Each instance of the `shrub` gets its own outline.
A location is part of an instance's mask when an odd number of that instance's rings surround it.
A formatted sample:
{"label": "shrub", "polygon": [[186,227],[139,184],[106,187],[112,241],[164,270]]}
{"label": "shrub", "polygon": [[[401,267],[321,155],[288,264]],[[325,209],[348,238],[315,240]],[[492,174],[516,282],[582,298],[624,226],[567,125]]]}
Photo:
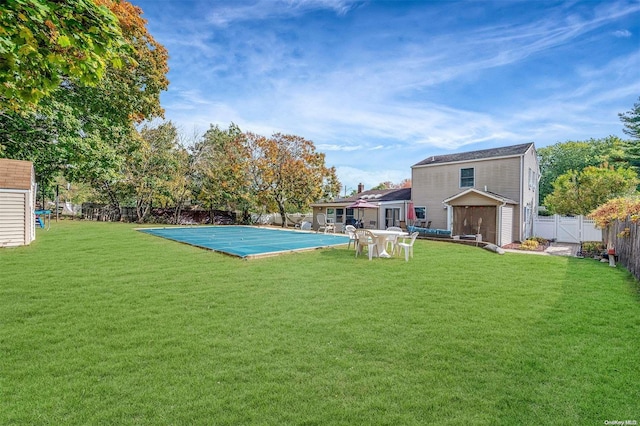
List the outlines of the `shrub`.
{"label": "shrub", "polygon": [[542,237],[538,237],[534,236],[527,239],[528,240],[536,241],[537,242],[542,245],[547,245],[549,242],[550,241]]}
{"label": "shrub", "polygon": [[582,255],[585,257],[593,257],[601,255],[605,251],[605,247],[604,243],[597,241],[587,241],[582,243]]}
{"label": "shrub", "polygon": [[637,197],[632,197],[612,199],[591,212],[588,217],[595,220],[598,227],[603,229],[616,220],[625,220],[628,216],[634,223],[640,221],[640,197],[636,196]]}
{"label": "shrub", "polygon": [[539,242],[533,239],[528,239],[521,243],[520,248],[522,250],[537,250],[539,246]]}

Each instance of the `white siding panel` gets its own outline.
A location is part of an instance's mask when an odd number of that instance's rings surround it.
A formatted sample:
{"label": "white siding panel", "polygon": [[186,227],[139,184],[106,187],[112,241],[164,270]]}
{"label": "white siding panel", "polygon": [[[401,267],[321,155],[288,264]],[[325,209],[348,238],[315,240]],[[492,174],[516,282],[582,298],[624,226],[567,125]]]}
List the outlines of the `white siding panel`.
{"label": "white siding panel", "polygon": [[513,206],[502,206],[501,219],[502,221],[500,231],[500,245],[502,246],[513,242],[513,236],[512,232],[513,228]]}
{"label": "white siding panel", "polygon": [[0,247],[5,246],[16,246],[28,244],[31,241],[25,241],[26,229],[26,199],[27,193],[23,192],[0,192]]}

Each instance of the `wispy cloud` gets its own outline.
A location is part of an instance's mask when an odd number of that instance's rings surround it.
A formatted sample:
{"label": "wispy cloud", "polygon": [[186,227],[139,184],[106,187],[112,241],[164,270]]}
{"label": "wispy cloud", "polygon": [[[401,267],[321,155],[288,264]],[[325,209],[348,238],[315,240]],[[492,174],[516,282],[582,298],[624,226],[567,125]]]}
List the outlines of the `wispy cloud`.
{"label": "wispy cloud", "polygon": [[618,30],[613,33],[613,34],[615,37],[624,38],[628,38],[632,36],[632,33],[628,30],[624,29],[626,30]]}
{"label": "wispy cloud", "polygon": [[[377,2],[337,0],[266,0],[227,2],[190,1],[187,8],[181,2],[138,0],[149,5],[148,12],[170,6],[176,9],[148,16],[157,38],[169,48],[172,85],[162,100],[169,118],[205,129],[212,123],[225,127],[232,121],[244,130],[267,135],[277,132],[297,134],[313,141],[338,170],[341,180],[352,182],[358,176],[369,185],[408,177],[410,165],[433,153],[535,141],[539,146],[563,140],[605,136],[616,130],[617,113],[629,108],[640,92],[640,52],[632,44],[639,25],[640,4],[636,1],[576,2]],[[356,160],[365,155],[367,162]]]}
{"label": "wispy cloud", "polygon": [[208,22],[219,27],[225,27],[237,22],[260,21],[277,18],[294,18],[316,10],[330,10],[340,16],[344,15],[350,10],[361,2],[350,0],[259,0],[255,1],[238,1],[226,3],[224,6],[216,5],[215,10],[211,11],[207,18]]}

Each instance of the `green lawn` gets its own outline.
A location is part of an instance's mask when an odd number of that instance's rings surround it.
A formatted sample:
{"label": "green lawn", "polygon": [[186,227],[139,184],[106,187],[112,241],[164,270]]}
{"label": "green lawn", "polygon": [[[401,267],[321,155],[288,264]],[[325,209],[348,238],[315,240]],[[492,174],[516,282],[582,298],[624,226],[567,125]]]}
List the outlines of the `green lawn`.
{"label": "green lawn", "polygon": [[48,231],[38,230],[37,240],[28,247],[0,250],[0,424],[223,424],[315,425],[532,424],[601,425],[608,420],[640,420],[640,301],[637,284],[625,270],[590,260],[508,253],[502,256],[475,247],[417,240],[414,259],[407,263],[402,258],[369,260],[345,248],[327,249],[245,261],[136,232],[133,225],[69,221],[60,221]]}

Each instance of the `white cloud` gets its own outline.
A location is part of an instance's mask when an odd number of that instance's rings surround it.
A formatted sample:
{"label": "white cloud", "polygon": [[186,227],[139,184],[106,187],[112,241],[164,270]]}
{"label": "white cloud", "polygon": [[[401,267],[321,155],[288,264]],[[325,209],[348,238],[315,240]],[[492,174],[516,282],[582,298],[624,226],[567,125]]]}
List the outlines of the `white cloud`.
{"label": "white cloud", "polygon": [[624,38],[628,38],[632,36],[632,33],[628,30],[624,29],[626,30],[618,30],[613,33],[613,34],[615,37]]}

